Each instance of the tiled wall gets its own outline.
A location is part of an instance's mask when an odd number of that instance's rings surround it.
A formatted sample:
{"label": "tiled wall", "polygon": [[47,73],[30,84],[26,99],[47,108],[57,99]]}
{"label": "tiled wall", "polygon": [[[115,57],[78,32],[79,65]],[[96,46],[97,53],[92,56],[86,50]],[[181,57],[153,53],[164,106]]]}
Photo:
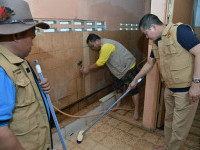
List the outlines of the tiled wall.
{"label": "tiled wall", "polygon": [[[66,33],[40,33],[36,36],[32,50],[30,54],[27,58],[35,69],[33,61],[36,59],[38,59],[42,69],[44,77],[47,77],[50,81],[52,89],[50,95],[52,101],[54,105],[60,108],[63,108],[77,101],[82,98],[103,88],[111,84],[112,82],[112,77],[110,73],[106,67],[102,67],[102,68],[96,71],[92,72],[88,75],[81,75],[79,71],[80,67],[76,64],[82,59],[84,67],[90,65],[88,64],[93,64],[98,59],[98,53],[94,52],[90,50],[85,42],[89,32],[68,32]],[[133,53],[136,57],[138,62],[142,60],[147,55],[145,51],[146,45],[144,39],[139,31],[102,31],[100,32],[92,32],[97,34],[103,38],[108,38],[119,41]]]}

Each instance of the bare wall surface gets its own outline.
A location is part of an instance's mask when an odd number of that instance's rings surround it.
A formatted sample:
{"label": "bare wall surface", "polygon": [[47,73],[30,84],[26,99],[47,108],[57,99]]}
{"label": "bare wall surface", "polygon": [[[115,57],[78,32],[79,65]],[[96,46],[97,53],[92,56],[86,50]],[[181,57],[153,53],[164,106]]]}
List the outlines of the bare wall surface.
{"label": "bare wall surface", "polygon": [[[62,108],[76,102],[84,97],[101,89],[104,88],[112,83],[112,77],[106,66],[86,76],[81,75],[79,72],[80,67],[76,64],[82,59],[84,66],[88,66],[96,61],[99,55],[89,49],[85,42],[89,32],[67,32],[65,33],[42,33],[38,34],[34,41],[33,50],[27,59],[31,61],[31,65],[33,66],[33,60],[38,59],[43,70],[44,75],[49,78],[52,89],[50,95],[53,102],[57,107]],[[34,18],[53,19],[78,19],[89,20],[106,21],[107,30],[119,30],[119,25],[121,22],[132,23],[138,23],[142,16],[150,11],[150,0],[25,0],[29,3]],[[108,38],[119,41],[133,53],[136,57],[138,62],[148,55],[144,50],[147,45],[147,40],[144,40],[144,38],[139,31],[104,31],[102,32],[95,32],[103,38]]]}
{"label": "bare wall surface", "polygon": [[118,27],[120,22],[123,22],[138,23],[141,18],[144,14],[145,12],[149,12],[149,1],[151,0],[26,0],[30,5],[31,10],[34,18],[51,18],[56,19],[54,18],[69,19],[74,19],[93,20],[106,21],[107,23],[107,29],[119,29]]}
{"label": "bare wall surface", "polygon": [[[89,33],[87,32],[71,32],[67,33],[41,33],[36,36],[32,50],[30,54],[27,58],[31,63],[34,69],[33,60],[38,59],[42,69],[45,77],[49,78],[51,84],[52,90],[50,94],[53,104],[60,108],[63,108],[90,94],[95,92],[103,88],[112,83],[112,77],[110,73],[106,67],[103,67],[100,69],[91,73],[91,74],[84,76],[79,73],[80,67],[76,64],[82,59],[84,66],[88,66],[96,61],[98,57],[98,53],[91,51],[85,43],[86,38]],[[101,32],[95,32],[103,38],[108,38],[119,41],[133,53],[136,57],[137,61],[141,61],[144,56],[145,58],[146,54],[144,50],[144,38],[139,31],[105,31]]]}
{"label": "bare wall surface", "polygon": [[191,25],[192,23],[193,8],[194,0],[175,0],[174,3],[173,21],[173,23],[181,22],[187,24]]}

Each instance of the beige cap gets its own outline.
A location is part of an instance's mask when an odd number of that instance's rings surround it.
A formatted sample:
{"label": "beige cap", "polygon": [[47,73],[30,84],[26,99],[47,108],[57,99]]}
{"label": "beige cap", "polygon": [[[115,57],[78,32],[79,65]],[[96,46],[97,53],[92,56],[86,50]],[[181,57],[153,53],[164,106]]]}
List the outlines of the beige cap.
{"label": "beige cap", "polygon": [[9,14],[8,18],[4,17],[4,20],[2,16],[6,14],[5,13],[3,14],[2,10],[0,12],[0,19],[1,17],[0,24],[0,35],[6,35],[19,33],[27,30],[35,26],[44,29],[49,29],[49,25],[45,23],[35,23],[32,17],[28,3],[23,0],[0,0],[0,9],[2,9],[6,8],[8,10],[12,10],[12,15],[10,16]]}

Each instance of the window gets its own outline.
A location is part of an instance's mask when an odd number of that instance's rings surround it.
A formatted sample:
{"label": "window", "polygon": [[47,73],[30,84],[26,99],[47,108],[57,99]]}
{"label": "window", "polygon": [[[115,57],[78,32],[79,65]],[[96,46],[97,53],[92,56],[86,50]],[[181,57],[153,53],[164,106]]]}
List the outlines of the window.
{"label": "window", "polygon": [[131,30],[139,30],[137,27],[135,28],[131,28]]}
{"label": "window", "polygon": [[95,24],[95,22],[87,22],[87,24],[86,22],[87,26],[94,26]]}
{"label": "window", "polygon": [[95,22],[95,27],[96,31],[105,31],[106,29],[106,22]]}
{"label": "window", "polygon": [[140,25],[136,24],[131,24],[131,26],[136,26],[136,27]]}
{"label": "window", "polygon": [[104,28],[97,28],[97,31],[104,31]]}
{"label": "window", "polygon": [[75,21],[74,24],[75,25],[84,25],[84,22],[77,21],[79,22]]}
{"label": "window", "polygon": [[104,22],[97,22],[96,24],[97,26],[101,26],[104,25]]}
{"label": "window", "polygon": [[80,32],[80,31],[84,31],[84,28],[75,28],[75,31]]}
{"label": "window", "polygon": [[43,31],[45,32],[49,32],[47,33],[52,32],[56,32],[58,30],[54,28],[50,28],[52,29],[47,29]]}
{"label": "window", "polygon": [[56,21],[54,20],[44,20],[41,22],[43,22],[50,25],[52,24],[56,24]]}
{"label": "window", "polygon": [[67,25],[71,24],[71,21],[60,21],[60,24]]}
{"label": "window", "polygon": [[95,31],[95,28],[87,28],[87,31]]}
{"label": "window", "polygon": [[70,28],[63,28],[59,30],[62,32],[69,32],[73,30]]}
{"label": "window", "polygon": [[51,29],[44,30],[40,29],[35,32],[69,32],[73,31],[77,32],[90,31],[106,31],[106,23],[105,21],[89,20],[71,19],[51,19],[53,20],[47,19],[43,19],[43,20],[39,18],[35,18],[35,21],[36,23],[41,22],[49,24],[50,28]]}
{"label": "window", "polygon": [[140,26],[138,24],[128,23],[120,23],[120,30],[127,30],[125,31],[134,30],[139,30],[138,26]]}

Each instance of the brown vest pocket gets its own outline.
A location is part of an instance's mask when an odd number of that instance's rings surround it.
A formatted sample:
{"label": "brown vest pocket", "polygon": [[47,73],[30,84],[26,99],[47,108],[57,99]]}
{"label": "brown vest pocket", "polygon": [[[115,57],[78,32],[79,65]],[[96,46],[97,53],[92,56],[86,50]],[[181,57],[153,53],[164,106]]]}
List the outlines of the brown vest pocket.
{"label": "brown vest pocket", "polygon": [[30,105],[30,104],[35,102],[35,96],[33,92],[33,88],[30,82],[30,80],[21,73],[22,74],[18,74],[16,78],[17,79],[16,82],[16,94],[17,92],[16,97],[16,105],[14,106],[19,107],[24,107]]}
{"label": "brown vest pocket", "polygon": [[10,124],[10,128],[12,131],[16,136],[19,141],[23,146],[26,149],[38,149],[39,143],[39,132],[38,123],[36,121],[35,115],[34,117],[26,119],[25,118],[22,120],[18,120],[13,123]]}

